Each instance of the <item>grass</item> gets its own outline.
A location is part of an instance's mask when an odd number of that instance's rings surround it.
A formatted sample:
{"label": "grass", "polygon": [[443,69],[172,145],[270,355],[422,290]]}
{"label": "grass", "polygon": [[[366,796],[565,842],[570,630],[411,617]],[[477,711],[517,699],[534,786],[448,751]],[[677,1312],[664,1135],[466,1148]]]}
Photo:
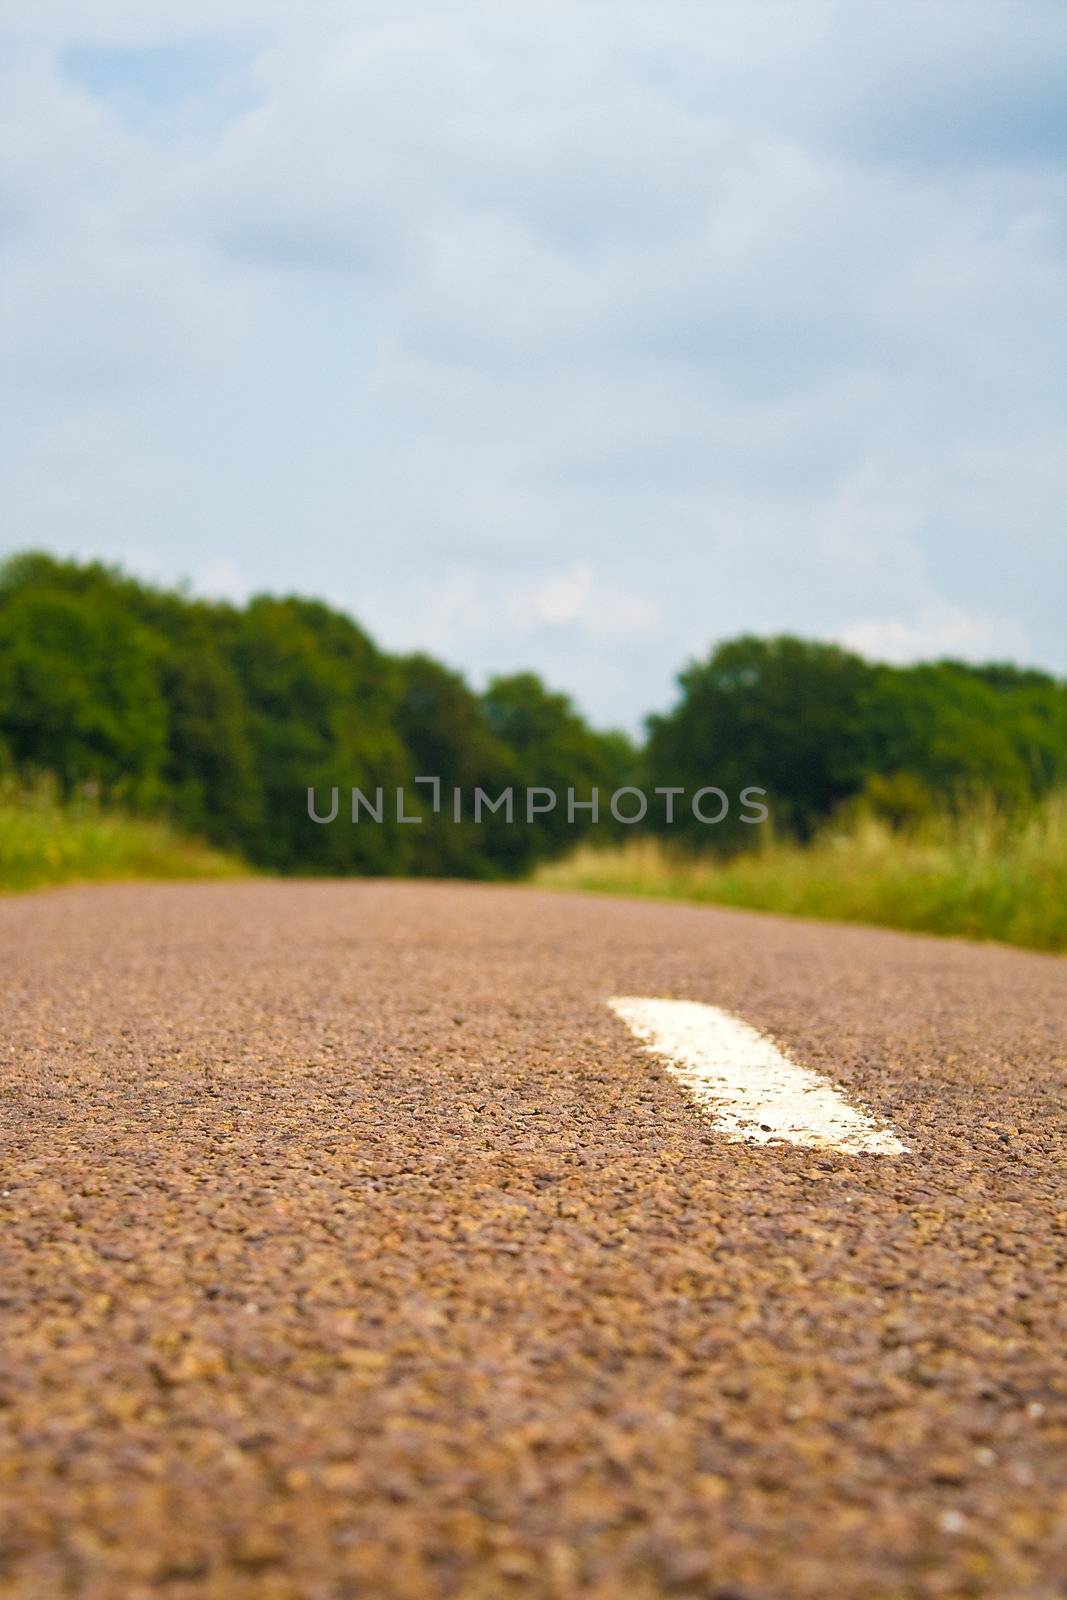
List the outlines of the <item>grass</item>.
{"label": "grass", "polygon": [[240,860],[216,850],[200,840],[184,837],[163,820],[136,817],[105,806],[88,796],[60,800],[54,786],[45,782],[30,787],[0,782],[0,891],[26,890],[72,882],[132,879],[219,878],[238,876],[250,870]]}
{"label": "grass", "polygon": [[636,839],[612,850],[584,846],[568,859],[540,869],[536,881],[547,886],[703,902],[1002,942],[1047,951],[1067,950],[1067,793],[1052,795],[1023,817],[1005,814],[990,802],[978,803],[956,816],[938,816],[908,830],[897,830],[870,813],[857,812],[828,828],[806,847],[770,839],[758,849],[730,859],[680,854],[654,839]]}

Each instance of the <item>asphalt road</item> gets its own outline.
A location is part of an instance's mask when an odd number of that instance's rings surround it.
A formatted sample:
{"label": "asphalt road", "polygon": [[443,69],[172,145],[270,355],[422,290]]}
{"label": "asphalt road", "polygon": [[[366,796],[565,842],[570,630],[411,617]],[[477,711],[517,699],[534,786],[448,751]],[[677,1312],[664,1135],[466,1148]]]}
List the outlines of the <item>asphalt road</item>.
{"label": "asphalt road", "polygon": [[[1067,962],[1052,957],[743,914],[488,887],[250,883],[74,889],[0,901],[3,1177],[0,1181],[0,1594],[7,1600],[407,1600],[595,1597],[599,1600],[910,1600],[915,1597],[1039,1600],[1067,1594],[1067,1339],[1062,1091],[1067,1050]],[[766,1034],[909,1147],[894,1156],[732,1141],[607,1006],[614,995],[706,1001]]]}

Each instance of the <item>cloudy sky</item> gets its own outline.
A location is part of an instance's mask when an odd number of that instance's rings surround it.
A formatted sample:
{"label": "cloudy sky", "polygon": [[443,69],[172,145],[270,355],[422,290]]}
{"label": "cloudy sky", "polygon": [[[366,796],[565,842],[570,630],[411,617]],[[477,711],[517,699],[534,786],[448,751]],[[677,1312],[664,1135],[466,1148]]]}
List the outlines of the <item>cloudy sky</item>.
{"label": "cloudy sky", "polygon": [[844,641],[880,658],[1011,658],[1067,672],[1066,8],[1061,0],[740,0],[537,0],[283,0],[6,0],[0,15],[1,551],[29,546],[119,560],[139,574],[234,598],[264,589],[316,593],[353,612],[386,647],[431,649],[475,678],[530,664],[601,720],[630,725],[671,698],[674,671],[721,636],[785,630]]}

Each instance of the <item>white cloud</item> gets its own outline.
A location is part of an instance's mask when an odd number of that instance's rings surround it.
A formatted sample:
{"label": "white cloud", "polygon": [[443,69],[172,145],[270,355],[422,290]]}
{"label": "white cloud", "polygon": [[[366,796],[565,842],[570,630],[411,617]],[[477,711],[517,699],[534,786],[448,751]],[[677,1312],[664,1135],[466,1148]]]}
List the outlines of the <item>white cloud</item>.
{"label": "white cloud", "polygon": [[841,641],[850,648],[872,659],[898,664],[921,660],[949,658],[973,661],[1006,660],[1025,660],[1029,644],[1024,628],[1013,620],[989,614],[973,613],[944,603],[932,602],[922,606],[910,616],[873,619],[848,625],[841,632]]}
{"label": "white cloud", "polygon": [[245,601],[256,588],[232,560],[219,560],[206,563],[191,575],[190,584],[195,593],[208,597],[238,603]]}
{"label": "white cloud", "polygon": [[[1034,0],[1025,10],[972,0],[966,24],[922,0],[870,14],[827,0],[760,6],[665,0],[655,7],[403,0],[351,8],[337,0],[237,0],[221,14],[205,4],[9,0],[0,167],[5,316],[0,345],[19,386],[17,423],[0,455],[4,541],[141,552],[154,573],[239,589],[272,586],[340,596],[387,645],[435,648],[476,674],[529,663],[601,714],[630,720],[663,699],[684,656],[745,628],[863,639],[875,653],[1026,654],[1064,670],[1062,489],[1065,129],[1048,86],[1067,61],[1063,7]],[[195,85],[196,114],[131,120],[123,108],[160,50],[217,40],[212,75]],[[102,50],[89,83],[63,74],[72,43]]]}
{"label": "white cloud", "polygon": [[596,638],[615,639],[648,632],[661,621],[658,607],[647,599],[627,593],[597,579],[591,566],[586,563],[576,563],[565,570],[535,583],[527,596],[517,595],[512,602],[511,610],[517,624],[541,624],[552,627],[577,626]]}

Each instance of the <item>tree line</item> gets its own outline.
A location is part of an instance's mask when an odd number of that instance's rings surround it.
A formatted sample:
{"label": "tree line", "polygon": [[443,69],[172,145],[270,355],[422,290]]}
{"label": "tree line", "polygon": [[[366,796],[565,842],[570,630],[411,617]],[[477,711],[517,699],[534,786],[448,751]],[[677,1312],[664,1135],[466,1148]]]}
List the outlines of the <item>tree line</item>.
{"label": "tree line", "polygon": [[[636,832],[607,814],[607,797],[624,785],[695,790],[711,784],[736,797],[747,785],[763,787],[776,830],[806,837],[843,805],[861,798],[899,822],[986,792],[1016,806],[1067,780],[1067,685],[1041,671],[944,661],[903,668],[876,665],[839,647],[787,637],[730,640],[681,672],[676,706],[649,719],[645,745],[590,727],[566,696],[552,691],[533,672],[497,677],[479,694],[458,673],[427,655],[390,656],[347,614],[307,598],[257,596],[241,607],[155,587],[101,563],[76,563],[29,551],[0,566],[0,769],[26,777],[47,771],[66,792],[87,788],[137,811],[166,811],[177,824],[274,871],[514,877],[573,846],[593,824],[589,812],[558,807],[526,825],[492,812],[455,822],[447,804],[434,811],[414,780],[429,773],[469,794],[539,786],[605,796],[597,836]],[[316,825],[308,816],[306,793],[405,787],[423,823],[404,827],[387,807],[381,825]],[[638,827],[664,831],[689,844],[730,849],[753,840],[735,808],[713,828],[681,806],[670,825],[656,806]]]}

